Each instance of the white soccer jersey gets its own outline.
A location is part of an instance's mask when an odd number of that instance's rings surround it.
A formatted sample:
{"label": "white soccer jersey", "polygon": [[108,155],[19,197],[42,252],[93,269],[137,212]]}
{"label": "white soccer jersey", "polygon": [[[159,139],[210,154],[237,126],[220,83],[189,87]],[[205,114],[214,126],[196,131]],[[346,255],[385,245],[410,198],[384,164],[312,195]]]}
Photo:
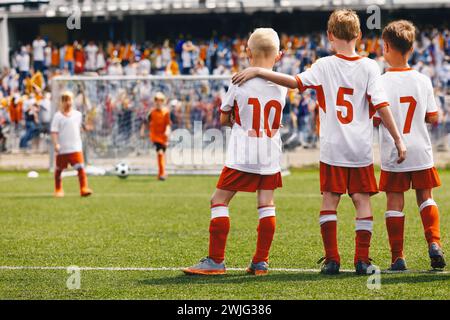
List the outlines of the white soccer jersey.
{"label": "white soccer jersey", "polygon": [[425,121],[426,116],[437,114],[437,107],[434,96],[431,80],[426,76],[416,71],[409,68],[402,69],[392,68],[381,76],[383,86],[387,94],[391,107],[393,115],[407,149],[407,156],[404,162],[397,164],[397,152],[394,141],[385,127],[381,123],[380,128],[381,168],[386,171],[397,172],[403,172],[421,170],[430,168],[434,166],[433,160],[432,147]]}
{"label": "white soccer jersey", "polygon": [[311,88],[316,90],[320,111],[320,161],[330,165],[346,167],[364,167],[373,163],[373,152],[372,148],[373,138],[373,127],[371,119],[376,109],[389,105],[380,82],[380,71],[376,62],[368,58],[360,57],[348,57],[339,54],[318,59],[311,68],[296,76],[300,91]]}
{"label": "white soccer jersey", "polygon": [[51,132],[58,133],[58,142],[60,145],[60,149],[59,154],[67,154],[82,151],[82,142],[81,137],[80,130],[82,123],[82,114],[76,110],[72,110],[70,115],[65,115],[59,111],[55,113],[51,126]]}
{"label": "white soccer jersey", "polygon": [[267,81],[259,78],[255,78],[239,87],[231,84],[223,100],[221,107],[221,112],[234,112],[235,118],[235,122],[232,128],[228,143],[225,166],[240,171],[265,175],[269,175],[277,173],[281,171],[280,164],[281,160],[282,144],[279,130],[282,119],[282,111],[285,105],[287,89]]}

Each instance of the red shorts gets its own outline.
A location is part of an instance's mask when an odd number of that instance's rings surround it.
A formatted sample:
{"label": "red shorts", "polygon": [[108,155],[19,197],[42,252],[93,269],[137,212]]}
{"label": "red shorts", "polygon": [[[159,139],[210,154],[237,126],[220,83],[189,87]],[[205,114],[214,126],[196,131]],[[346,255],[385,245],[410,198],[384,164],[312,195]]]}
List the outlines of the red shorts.
{"label": "red shorts", "polygon": [[69,164],[75,169],[79,169],[76,167],[81,166],[83,166],[84,162],[84,160],[82,152],[75,152],[73,153],[57,155],[56,158],[56,165],[57,169],[62,170],[67,168]]}
{"label": "red shorts", "polygon": [[431,189],[440,186],[441,182],[437,171],[435,167],[433,167],[428,169],[416,171],[404,172],[392,172],[381,170],[380,182],[379,187],[381,191],[390,192],[405,192],[410,189],[412,184],[412,189]]}
{"label": "red shorts", "polygon": [[347,193],[351,195],[355,193],[369,193],[372,195],[378,192],[377,184],[374,172],[373,164],[365,167],[342,167],[329,165],[320,161],[320,188],[321,192],[331,192],[341,194]]}
{"label": "red shorts", "polygon": [[216,187],[219,189],[233,191],[255,192],[257,190],[273,190],[277,188],[282,187],[282,178],[280,172],[272,175],[263,175],[245,172],[233,169],[226,167],[224,167],[220,176]]}

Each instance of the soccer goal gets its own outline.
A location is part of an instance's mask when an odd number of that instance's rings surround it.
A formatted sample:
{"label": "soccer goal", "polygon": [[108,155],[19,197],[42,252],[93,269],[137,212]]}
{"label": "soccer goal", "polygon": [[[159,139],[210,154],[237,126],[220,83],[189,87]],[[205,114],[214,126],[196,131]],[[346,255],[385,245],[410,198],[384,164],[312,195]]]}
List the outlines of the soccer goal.
{"label": "soccer goal", "polygon": [[[172,124],[172,130],[166,155],[167,170],[168,174],[218,174],[222,168],[225,159],[227,138],[230,130],[221,128],[219,120],[219,106],[230,82],[230,76],[60,76],[52,79],[52,113],[56,112],[59,105],[59,98],[62,92],[68,90],[74,94],[74,107],[84,115],[84,129],[82,134],[84,154],[87,165],[109,173],[114,173],[114,167],[121,162],[128,164],[131,174],[156,174],[157,170],[155,149],[150,142],[146,118],[153,105],[156,92],[162,92],[166,96]],[[282,166],[285,171],[288,167],[287,158],[283,157]],[[52,151],[50,157],[50,169],[54,168],[54,159]]]}

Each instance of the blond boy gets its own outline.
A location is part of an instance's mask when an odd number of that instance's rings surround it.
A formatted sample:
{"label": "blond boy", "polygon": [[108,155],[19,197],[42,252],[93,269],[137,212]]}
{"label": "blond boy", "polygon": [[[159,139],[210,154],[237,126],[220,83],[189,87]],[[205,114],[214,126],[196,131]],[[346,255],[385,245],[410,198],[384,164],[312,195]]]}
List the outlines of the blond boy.
{"label": "blond boy", "polygon": [[80,187],[80,195],[84,197],[88,196],[92,194],[92,190],[88,188],[87,176],[84,167],[84,162],[82,150],[81,132],[82,122],[82,116],[80,112],[73,109],[73,94],[68,91],[61,94],[61,106],[60,111],[56,112],[52,121],[51,128],[51,135],[55,153],[56,153],[55,184],[55,197],[64,197],[61,174],[63,170],[67,168],[69,164],[78,171],[78,175]]}
{"label": "blond boy", "polygon": [[[254,275],[264,275],[268,273],[269,252],[274,235],[276,222],[274,200],[274,190],[282,186],[280,162],[281,152],[281,139],[279,131],[287,90],[280,86],[262,79],[253,79],[240,87],[231,84],[228,91],[222,102],[220,120],[222,125],[232,126],[227,152],[226,162],[211,200],[211,211],[209,251],[209,256],[201,260],[198,264],[184,270],[185,274],[224,274],[226,271],[224,262],[226,241],[230,227],[228,204],[237,192],[257,192],[258,213],[259,217],[257,247],[247,272]],[[271,70],[280,57],[279,47],[280,43],[277,33],[273,29],[267,28],[259,28],[254,31],[248,41],[247,55],[251,66]]]}

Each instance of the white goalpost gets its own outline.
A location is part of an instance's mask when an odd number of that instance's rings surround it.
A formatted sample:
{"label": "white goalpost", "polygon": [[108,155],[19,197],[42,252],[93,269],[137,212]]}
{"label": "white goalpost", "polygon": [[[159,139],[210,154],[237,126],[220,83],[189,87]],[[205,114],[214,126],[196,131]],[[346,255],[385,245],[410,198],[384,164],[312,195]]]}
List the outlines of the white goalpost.
{"label": "white goalpost", "polygon": [[[148,128],[146,120],[149,111],[153,106],[153,99],[156,92],[163,92],[166,97],[172,123],[172,132],[169,138],[169,146],[166,153],[167,170],[168,174],[218,174],[222,168],[225,160],[226,146],[229,129],[221,128],[219,121],[219,106],[230,82],[230,76],[211,76],[59,76],[51,79],[52,97],[52,115],[58,110],[60,94],[67,89],[74,94],[74,107],[83,114],[84,129],[82,134],[83,144],[83,151],[87,165],[112,174],[116,163],[125,162],[130,168],[130,174],[157,174],[156,150],[149,140]],[[53,149],[50,153],[50,171],[54,166]],[[283,157],[282,166],[285,171],[288,167],[287,158]]]}

